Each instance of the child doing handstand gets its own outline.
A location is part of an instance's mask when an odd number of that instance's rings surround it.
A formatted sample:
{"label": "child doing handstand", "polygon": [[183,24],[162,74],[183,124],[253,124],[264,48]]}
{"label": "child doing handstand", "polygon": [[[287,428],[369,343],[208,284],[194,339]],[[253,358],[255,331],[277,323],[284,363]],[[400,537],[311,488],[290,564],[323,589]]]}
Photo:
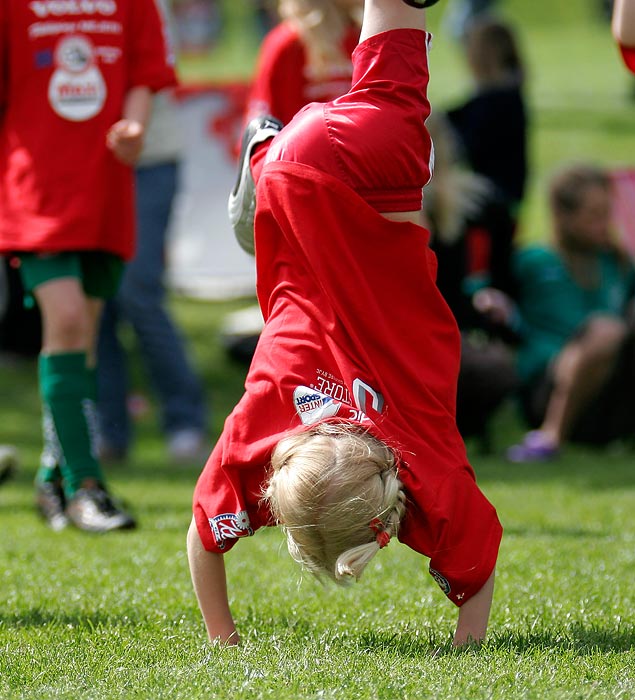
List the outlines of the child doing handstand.
{"label": "child doing handstand", "polygon": [[429,180],[432,145],[424,124],[430,110],[426,96],[428,36],[423,12],[396,0],[366,0],[360,43],[353,55],[354,73],[351,91],[333,101],[307,105],[279,134],[261,146],[256,160],[242,169],[238,190],[247,188],[253,173],[257,184],[255,243],[259,302],[266,322],[247,378],[245,394],[227,420],[222,435],[198,481],[194,497],[194,516],[187,540],[192,579],[210,639],[237,644],[238,637],[228,603],[223,556],[239,539],[266,525],[282,524],[291,555],[312,572],[340,581],[359,578],[371,558],[394,537],[430,558],[430,571],[448,597],[460,608],[454,644],[481,640],[485,636],[494,585],[494,571],[502,530],[494,509],[478,488],[455,422],[455,395],[460,351],[458,327],[435,285],[436,261],[427,244],[429,234],[420,224],[422,186]]}

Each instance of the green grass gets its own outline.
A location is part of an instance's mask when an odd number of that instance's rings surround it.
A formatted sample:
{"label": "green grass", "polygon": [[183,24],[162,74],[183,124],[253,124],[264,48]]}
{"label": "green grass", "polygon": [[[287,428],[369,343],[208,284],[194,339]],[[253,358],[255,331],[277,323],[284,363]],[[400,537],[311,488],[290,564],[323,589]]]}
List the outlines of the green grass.
{"label": "green grass", "polygon": [[[301,574],[287,555],[281,533],[271,529],[241,542],[227,557],[231,604],[245,644],[238,650],[209,647],[188,577],[184,539],[190,516],[190,499],[199,466],[175,467],[166,459],[153,410],[137,422],[138,441],[131,463],[107,470],[112,487],[131,504],[141,523],[139,531],[91,537],[75,531],[53,534],[33,515],[31,483],[39,449],[35,363],[24,362],[0,369],[2,388],[2,438],[20,446],[24,465],[17,478],[0,490],[0,698],[46,699],[215,698],[374,698],[623,699],[635,697],[635,615],[632,604],[632,581],[635,574],[635,524],[632,517],[635,488],[634,454],[622,446],[598,452],[569,447],[558,462],[550,466],[511,467],[497,455],[522,431],[510,406],[502,410],[495,421],[495,455],[483,456],[468,444],[483,490],[496,505],[505,527],[489,639],[480,651],[456,652],[449,645],[457,613],[427,574],[425,559],[395,542],[377,558],[361,583],[348,589],[323,587]],[[175,313],[187,331],[214,402],[213,435],[240,394],[243,370],[226,359],[215,339],[222,316],[242,303],[217,303],[173,299]],[[137,374],[138,388],[145,390],[142,374]]]}
{"label": "green grass", "polygon": [[[300,574],[286,553],[281,533],[271,529],[241,542],[227,557],[231,604],[245,644],[238,650],[208,646],[187,571],[184,539],[190,516],[191,494],[200,466],[176,467],[167,462],[154,409],[138,420],[136,449],[129,464],[107,470],[113,489],[130,503],[142,524],[138,531],[94,537],[71,531],[54,535],[37,520],[32,509],[32,483],[40,445],[35,363],[0,364],[0,441],[17,444],[24,464],[16,479],[0,488],[0,699],[254,698],[289,699],[461,698],[591,700],[635,697],[635,617],[632,588],[635,572],[635,475],[633,451],[621,446],[599,452],[571,447],[550,466],[511,467],[497,455],[522,432],[511,406],[496,417],[494,456],[484,456],[468,445],[482,488],[496,505],[505,528],[489,637],[480,651],[453,652],[449,644],[457,613],[427,574],[424,559],[395,542],[380,554],[360,584],[345,590],[323,587]],[[626,99],[631,85],[608,38],[606,26],[593,16],[586,0],[557,3],[506,0],[501,4],[519,21],[529,58],[534,129],[532,186],[522,225],[526,237],[544,235],[546,227],[541,188],[551,169],[561,160],[588,158],[616,166],[634,157],[633,103]],[[248,302],[216,303],[173,299],[174,309],[190,341],[212,401],[211,443],[240,394],[244,370],[226,359],[216,339],[223,314]],[[455,100],[468,87],[459,54],[439,32],[433,55],[432,102]],[[245,74],[255,52],[247,28],[235,41],[228,35],[219,46],[226,75]],[[236,28],[244,3],[227,0]],[[147,393],[144,374],[135,362],[136,388]],[[202,76],[215,60],[195,66]]]}

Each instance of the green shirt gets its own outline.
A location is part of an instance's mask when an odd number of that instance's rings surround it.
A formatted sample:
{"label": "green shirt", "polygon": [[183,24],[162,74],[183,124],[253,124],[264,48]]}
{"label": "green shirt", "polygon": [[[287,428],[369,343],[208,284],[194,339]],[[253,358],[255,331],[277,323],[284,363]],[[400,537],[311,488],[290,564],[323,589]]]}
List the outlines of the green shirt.
{"label": "green shirt", "polygon": [[592,315],[599,313],[623,317],[629,300],[635,289],[635,272],[632,266],[610,251],[598,253],[598,285],[589,288],[583,287],[572,277],[556,250],[544,247],[529,247],[516,252],[512,261],[514,274],[518,283],[518,298],[522,339],[518,355],[518,368],[521,377],[526,383],[543,372],[549,363],[561,350],[566,343]]}

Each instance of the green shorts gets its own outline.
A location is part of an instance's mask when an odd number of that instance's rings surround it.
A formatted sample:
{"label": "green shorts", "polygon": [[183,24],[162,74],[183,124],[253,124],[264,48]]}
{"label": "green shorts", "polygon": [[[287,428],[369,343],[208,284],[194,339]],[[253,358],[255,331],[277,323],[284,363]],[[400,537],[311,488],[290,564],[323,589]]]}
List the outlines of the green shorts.
{"label": "green shorts", "polygon": [[120,257],[110,253],[99,251],[77,251],[49,254],[27,253],[16,254],[20,261],[20,274],[26,292],[25,301],[29,301],[30,294],[40,285],[51,280],[68,277],[75,278],[81,281],[83,289],[87,296],[104,300],[114,297],[117,292],[124,269],[124,262]]}

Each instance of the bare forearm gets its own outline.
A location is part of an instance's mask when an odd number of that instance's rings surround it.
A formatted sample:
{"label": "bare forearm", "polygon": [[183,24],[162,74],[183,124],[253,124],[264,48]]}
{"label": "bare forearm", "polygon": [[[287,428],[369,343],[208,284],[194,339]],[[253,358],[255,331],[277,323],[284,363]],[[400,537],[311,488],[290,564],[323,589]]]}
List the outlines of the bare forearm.
{"label": "bare forearm", "polygon": [[208,636],[211,641],[217,640],[230,645],[238,644],[239,639],[229,607],[223,555],[206,551],[201,542],[194,519],[192,520],[187,537],[187,547],[190,570],[194,589],[207,630]]}
{"label": "bare forearm", "polygon": [[138,86],[130,89],[125,97],[122,115],[123,118],[132,121],[138,122],[144,129],[150,118],[152,103],[152,94],[149,88],[142,86]]}
{"label": "bare forearm", "polygon": [[471,643],[480,642],[485,639],[493,595],[495,575],[493,571],[490,577],[478,593],[463,604],[459,611],[458,621],[453,643],[457,646]]}
{"label": "bare forearm", "polygon": [[135,166],[142,152],[145,130],[151,111],[151,94],[148,88],[140,86],[131,89],[126,95],[121,119],[110,127],[106,137],[107,144],[117,159],[122,163],[128,166]]}
{"label": "bare forearm", "polygon": [[635,47],[635,0],[615,0],[612,21],[612,31],[615,38],[624,46]]}

